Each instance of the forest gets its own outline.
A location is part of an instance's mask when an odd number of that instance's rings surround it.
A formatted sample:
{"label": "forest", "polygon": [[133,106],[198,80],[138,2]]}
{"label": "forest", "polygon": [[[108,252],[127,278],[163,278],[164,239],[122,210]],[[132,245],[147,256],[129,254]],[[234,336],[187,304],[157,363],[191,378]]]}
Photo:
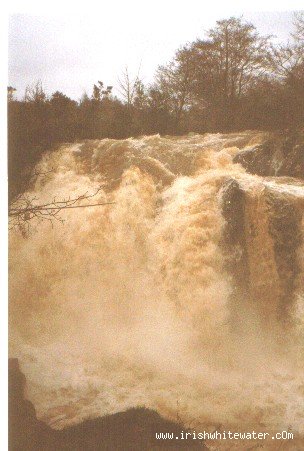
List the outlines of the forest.
{"label": "forest", "polygon": [[196,133],[240,131],[249,129],[270,130],[283,130],[295,134],[304,127],[304,13],[296,13],[294,17],[293,31],[287,43],[279,43],[271,36],[261,36],[256,27],[241,18],[231,18],[219,21],[206,33],[206,38],[187,43],[176,51],[171,61],[157,69],[152,83],[145,85],[139,75],[132,78],[126,67],[115,88],[120,93],[119,97],[112,94],[113,87],[98,80],[90,93],[85,93],[77,102],[58,90],[48,96],[43,87],[43,80],[27,87],[22,100],[12,85],[7,88],[8,102],[8,151],[9,195],[11,201],[28,186],[33,168],[45,151],[55,148],[61,143],[82,141],[87,139],[122,138],[153,134],[168,135],[182,135],[192,132]]}

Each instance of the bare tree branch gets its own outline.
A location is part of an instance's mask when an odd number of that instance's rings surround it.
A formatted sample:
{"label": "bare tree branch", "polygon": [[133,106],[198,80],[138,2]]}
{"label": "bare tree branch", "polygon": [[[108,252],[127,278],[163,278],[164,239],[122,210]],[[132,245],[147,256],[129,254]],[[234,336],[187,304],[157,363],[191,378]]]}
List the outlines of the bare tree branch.
{"label": "bare tree branch", "polygon": [[38,222],[45,221],[45,220],[50,222],[52,226],[54,221],[64,222],[60,215],[63,210],[74,208],[84,208],[95,207],[113,204],[116,202],[100,202],[77,205],[78,202],[96,197],[95,196],[100,192],[101,188],[100,186],[95,192],[91,194],[85,193],[74,198],[70,198],[60,200],[56,200],[56,197],[50,202],[42,204],[37,204],[37,199],[34,195],[32,197],[27,194],[21,194],[9,208],[9,230],[18,229],[25,235],[29,232],[30,222],[34,219],[38,220]]}
{"label": "bare tree branch", "polygon": [[137,86],[141,82],[140,78],[141,62],[140,64],[137,73],[136,77],[133,79],[130,78],[129,71],[127,66],[122,74],[121,78],[118,78],[119,91],[125,101],[128,108],[133,104]]}

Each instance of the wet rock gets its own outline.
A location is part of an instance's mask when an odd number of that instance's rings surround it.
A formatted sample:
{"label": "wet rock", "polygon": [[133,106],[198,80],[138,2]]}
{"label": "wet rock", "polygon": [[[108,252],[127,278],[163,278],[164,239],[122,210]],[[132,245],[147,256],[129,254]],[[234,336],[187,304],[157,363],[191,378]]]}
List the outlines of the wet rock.
{"label": "wet rock", "polygon": [[243,327],[246,327],[243,313],[246,309],[246,305],[248,302],[248,294],[250,290],[250,277],[248,261],[246,238],[245,208],[246,206],[246,195],[245,191],[236,180],[232,179],[226,182],[222,188],[222,203],[221,201],[222,214],[225,220],[225,227],[223,233],[222,247],[225,258],[227,272],[232,276],[232,292],[230,296],[230,304],[229,308],[230,314],[230,326],[233,331],[244,332]]}
{"label": "wet rock", "polygon": [[289,310],[292,306],[291,300],[295,291],[297,282],[297,278],[300,273],[300,267],[297,254],[303,239],[301,232],[301,223],[303,214],[303,210],[296,199],[282,195],[275,194],[269,190],[267,200],[271,212],[269,224],[269,232],[273,240],[274,246],[274,251],[276,266],[280,282],[280,293],[278,310],[283,321],[289,317]]}
{"label": "wet rock", "polygon": [[247,172],[258,175],[263,176],[273,175],[274,169],[272,163],[274,152],[273,146],[269,143],[268,143],[250,147],[241,151],[234,157],[233,162],[241,164],[245,168]]}
{"label": "wet rock", "polygon": [[223,247],[226,258],[226,268],[232,277],[234,289],[232,296],[232,315],[240,317],[242,309],[246,310],[245,306],[249,304],[257,313],[262,322],[265,318],[287,323],[294,304],[300,268],[299,263],[299,249],[303,242],[302,229],[302,221],[304,209],[304,186],[288,185],[286,178],[283,183],[279,183],[274,179],[258,180],[252,185],[232,179],[227,181],[222,190],[222,213],[226,222],[223,238]]}
{"label": "wet rock", "polygon": [[54,449],[56,438],[58,434],[42,422],[37,420],[35,409],[32,403],[24,398],[24,392],[26,381],[25,377],[20,370],[19,364],[17,359],[9,359],[9,373],[8,377],[9,389],[9,451],[16,451],[39,450],[49,450]]}
{"label": "wet rock", "polygon": [[240,164],[250,173],[262,176],[286,176],[300,178],[304,179],[304,138],[301,136],[290,136],[286,137],[274,137],[263,143],[256,146],[249,147],[241,151],[236,154],[233,161]]}
{"label": "wet rock", "polygon": [[289,176],[293,177],[304,178],[304,144],[297,144],[291,148],[285,151],[283,160],[281,165],[277,172],[277,176]]}

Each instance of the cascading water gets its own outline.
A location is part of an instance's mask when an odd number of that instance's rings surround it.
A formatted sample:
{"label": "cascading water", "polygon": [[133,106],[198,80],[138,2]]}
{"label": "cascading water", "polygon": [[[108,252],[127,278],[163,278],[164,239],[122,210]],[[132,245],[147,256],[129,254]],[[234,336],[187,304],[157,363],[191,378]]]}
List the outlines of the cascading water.
{"label": "cascading water", "polygon": [[40,202],[93,192],[102,184],[95,201],[111,200],[113,204],[100,207],[64,210],[60,213],[65,222],[34,224],[27,237],[13,230],[10,237],[10,309],[11,355],[17,357],[27,378],[27,396],[34,403],[39,417],[55,428],[77,423],[86,418],[117,412],[133,406],[145,405],[174,420],[179,417],[186,426],[211,429],[221,424],[239,431],[255,428],[280,431],[292,425],[294,431],[303,435],[303,358],[301,354],[303,298],[303,243],[304,186],[299,180],[251,175],[232,160],[236,153],[266,139],[263,133],[245,132],[231,135],[192,135],[180,138],[155,136],[119,141],[106,139],[65,146],[45,156],[39,164],[39,171],[53,170],[36,180],[31,192]]}

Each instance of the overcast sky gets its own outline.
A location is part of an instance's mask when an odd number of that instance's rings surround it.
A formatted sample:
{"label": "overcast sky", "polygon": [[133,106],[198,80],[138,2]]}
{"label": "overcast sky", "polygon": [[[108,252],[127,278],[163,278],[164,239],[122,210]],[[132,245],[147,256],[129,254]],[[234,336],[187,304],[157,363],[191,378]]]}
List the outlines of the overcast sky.
{"label": "overcast sky", "polygon": [[75,99],[79,99],[84,91],[91,93],[93,84],[100,80],[115,87],[118,77],[127,65],[131,74],[135,74],[141,65],[141,75],[145,82],[150,82],[157,66],[170,60],[177,48],[188,41],[204,36],[205,31],[214,25],[216,20],[236,15],[243,17],[254,24],[262,34],[276,35],[278,40],[287,40],[292,27],[293,11],[265,12],[245,12],[241,10],[225,10],[220,13],[211,7],[206,10],[206,2],[195,2],[195,7],[190,0],[181,7],[176,7],[171,11],[153,7],[152,3],[147,3],[145,9],[129,10],[123,7],[119,10],[110,4],[105,11],[101,8],[86,15],[55,15],[41,16],[17,14],[10,15],[9,32],[9,84],[17,88],[18,97],[22,97],[27,84],[32,84],[39,79],[49,95],[57,89]]}

